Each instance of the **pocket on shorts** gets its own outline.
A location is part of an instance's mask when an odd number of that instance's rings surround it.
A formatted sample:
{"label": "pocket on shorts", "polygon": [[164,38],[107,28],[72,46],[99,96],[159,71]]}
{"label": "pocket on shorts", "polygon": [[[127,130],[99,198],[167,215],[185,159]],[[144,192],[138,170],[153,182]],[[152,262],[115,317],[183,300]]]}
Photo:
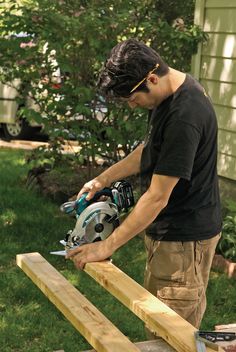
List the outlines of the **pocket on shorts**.
{"label": "pocket on shorts", "polygon": [[205,298],[204,287],[194,287],[196,288],[188,287],[183,287],[179,286],[171,287],[172,286],[166,287],[159,287],[157,290],[157,297],[164,303],[182,317],[189,322],[194,326],[199,327],[201,320],[205,310]]}
{"label": "pocket on shorts", "polygon": [[[179,286],[177,287],[170,286],[168,287],[164,287],[157,289],[157,298],[158,298],[163,302],[173,309],[178,309],[176,310],[181,311],[183,309],[192,310],[194,306],[196,306],[197,302],[199,302],[199,298],[202,290],[198,288],[192,288]],[[184,313],[188,316],[187,312]]]}
{"label": "pocket on shorts", "polygon": [[194,301],[198,299],[199,295],[199,289],[197,288],[191,288],[183,286],[184,287],[181,286],[177,287],[170,286],[166,287],[162,287],[157,290],[157,294],[160,298],[164,299],[173,300],[179,300]]}
{"label": "pocket on shorts", "polygon": [[155,249],[149,263],[149,269],[151,273],[155,278],[159,280],[175,282],[182,283],[185,281],[185,263],[184,248],[181,242],[168,242],[160,241]]}

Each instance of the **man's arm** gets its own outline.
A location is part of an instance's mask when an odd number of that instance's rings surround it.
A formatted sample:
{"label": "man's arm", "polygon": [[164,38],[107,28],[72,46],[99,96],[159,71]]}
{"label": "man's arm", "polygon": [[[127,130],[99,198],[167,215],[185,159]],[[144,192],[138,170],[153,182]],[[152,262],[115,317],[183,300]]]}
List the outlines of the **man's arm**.
{"label": "man's arm", "polygon": [[115,230],[111,236],[106,239],[113,252],[124,244],[129,240],[148,227],[156,218],[161,211],[161,210],[165,208],[168,203],[169,198],[175,186],[180,179],[176,177],[165,176],[159,175],[153,175],[151,184],[149,188],[141,197],[133,210],[130,214],[120,226]]}
{"label": "man's arm", "polygon": [[98,176],[92,180],[86,183],[80,191],[77,197],[80,197],[83,193],[88,192],[87,200],[91,199],[97,191],[101,190],[105,187],[109,187],[113,182],[117,181],[140,172],[140,168],[141,158],[143,148],[143,144],[141,144],[132,152],[125,158],[110,167]]}
{"label": "man's arm", "polygon": [[87,262],[101,261],[109,257],[120,247],[146,228],[153,222],[160,212],[168,203],[169,198],[175,186],[179,180],[179,177],[174,177],[159,175],[153,175],[151,184],[148,190],[141,197],[132,211],[121,225],[115,229],[113,233],[105,240],[98,242],[81,246],[68,252],[67,258],[73,257],[76,267],[82,269]]}

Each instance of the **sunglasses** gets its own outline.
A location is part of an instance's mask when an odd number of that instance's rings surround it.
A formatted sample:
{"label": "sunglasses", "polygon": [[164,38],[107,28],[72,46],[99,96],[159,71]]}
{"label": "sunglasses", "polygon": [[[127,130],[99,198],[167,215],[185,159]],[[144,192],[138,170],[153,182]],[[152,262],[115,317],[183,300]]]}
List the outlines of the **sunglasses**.
{"label": "sunglasses", "polygon": [[154,68],[154,69],[149,72],[148,73],[144,78],[133,87],[130,91],[130,93],[131,93],[137,89],[148,77],[148,76],[154,72],[159,66],[159,64],[156,64]]}

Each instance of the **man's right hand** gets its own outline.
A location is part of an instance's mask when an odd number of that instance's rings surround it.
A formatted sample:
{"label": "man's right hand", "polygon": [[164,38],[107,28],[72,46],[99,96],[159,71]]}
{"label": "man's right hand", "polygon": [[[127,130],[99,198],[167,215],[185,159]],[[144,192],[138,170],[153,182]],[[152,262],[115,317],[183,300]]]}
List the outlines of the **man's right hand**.
{"label": "man's right hand", "polygon": [[101,190],[106,187],[109,187],[110,185],[109,181],[108,181],[107,177],[101,175],[99,176],[84,184],[84,185],[80,191],[77,196],[77,200],[78,199],[82,196],[83,193],[88,192],[88,194],[86,198],[86,200],[89,200],[93,198],[96,192],[100,191]]}

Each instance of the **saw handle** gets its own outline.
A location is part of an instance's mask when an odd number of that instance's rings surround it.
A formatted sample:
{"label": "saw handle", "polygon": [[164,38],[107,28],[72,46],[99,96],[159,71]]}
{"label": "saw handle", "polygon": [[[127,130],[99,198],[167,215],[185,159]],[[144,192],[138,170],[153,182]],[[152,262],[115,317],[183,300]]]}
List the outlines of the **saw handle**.
{"label": "saw handle", "polygon": [[101,190],[97,192],[96,192],[93,198],[89,200],[86,200],[88,193],[89,192],[83,193],[81,197],[75,201],[67,202],[63,203],[60,208],[64,213],[68,214],[74,211],[75,210],[77,215],[80,215],[86,207],[95,202],[98,201],[101,196],[105,196],[110,197],[112,201],[114,201],[112,191],[110,188],[105,188]]}
{"label": "saw handle", "polygon": [[98,201],[101,196],[105,196],[110,197],[113,202],[113,196],[112,192],[110,188],[105,188],[95,193],[94,197],[89,200],[86,200],[86,198],[88,194],[88,192],[84,193],[80,198],[75,201],[75,206],[76,214],[79,215],[83,212],[85,208],[91,204],[97,201]]}
{"label": "saw handle", "polygon": [[[113,200],[113,194],[111,189],[107,187],[95,193],[94,197],[88,201],[90,205],[92,203],[98,201],[101,196],[105,196],[110,197],[113,202],[114,198]],[[87,196],[88,193],[83,193]]]}

